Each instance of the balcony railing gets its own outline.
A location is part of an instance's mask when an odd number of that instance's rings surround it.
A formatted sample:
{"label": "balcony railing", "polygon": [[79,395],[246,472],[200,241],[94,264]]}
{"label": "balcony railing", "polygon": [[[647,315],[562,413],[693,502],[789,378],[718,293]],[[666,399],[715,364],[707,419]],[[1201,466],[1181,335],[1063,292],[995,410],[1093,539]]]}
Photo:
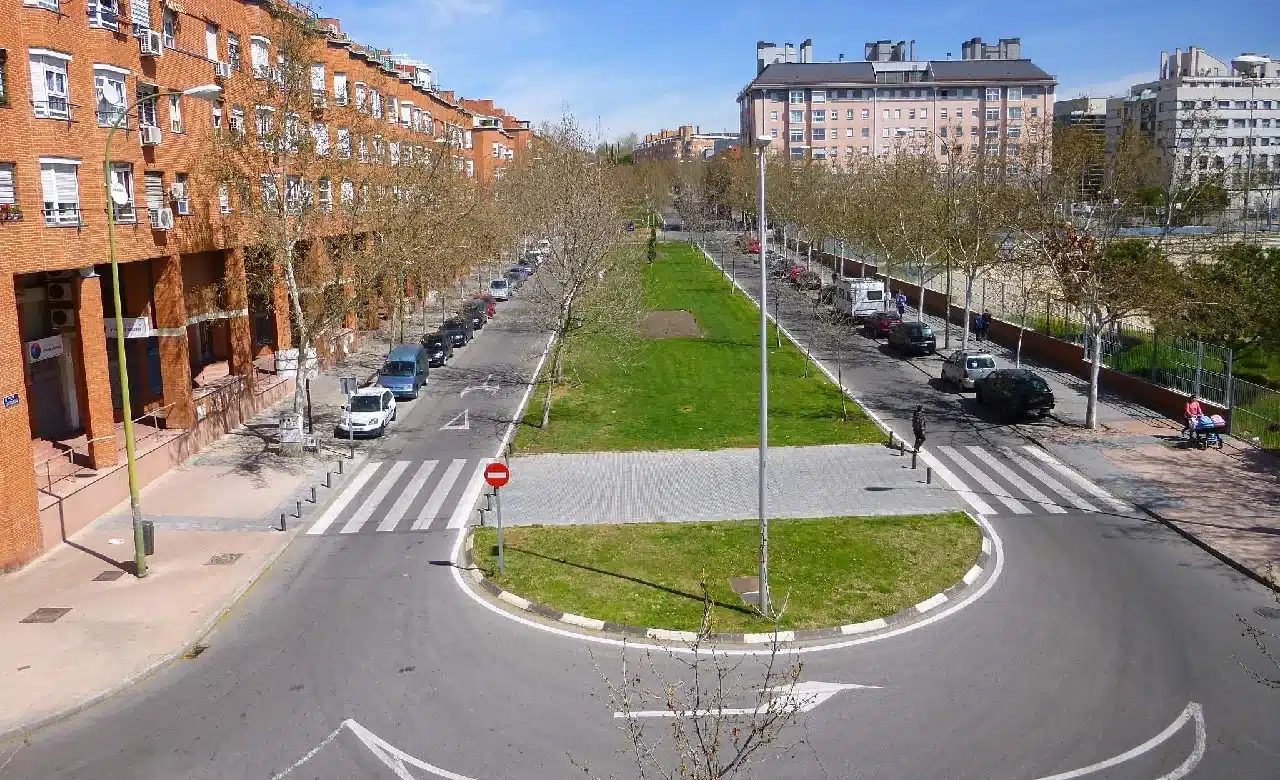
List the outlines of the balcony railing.
{"label": "balcony railing", "polygon": [[46,226],[77,226],[85,224],[81,218],[81,213],[78,205],[63,204],[55,208],[42,209]]}
{"label": "balcony railing", "polygon": [[128,129],[128,115],[121,109],[98,109],[96,113],[97,115],[97,122],[99,127],[110,127],[117,126],[123,129]]}
{"label": "balcony railing", "polygon": [[137,213],[135,207],[131,204],[112,204],[114,220],[117,224],[135,224],[137,221]]}
{"label": "balcony railing", "polygon": [[64,119],[70,119],[70,105],[68,99],[64,97],[54,96],[49,96],[45,101],[33,101],[34,110],[37,117],[45,118]]}

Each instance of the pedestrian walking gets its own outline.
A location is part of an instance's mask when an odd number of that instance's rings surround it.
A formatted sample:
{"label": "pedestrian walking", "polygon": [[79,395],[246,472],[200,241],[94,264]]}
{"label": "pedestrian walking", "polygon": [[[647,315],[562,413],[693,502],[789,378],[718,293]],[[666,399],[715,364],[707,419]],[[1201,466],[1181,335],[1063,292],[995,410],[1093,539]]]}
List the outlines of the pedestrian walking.
{"label": "pedestrian walking", "polygon": [[899,291],[896,298],[896,307],[899,314],[901,316],[905,315],[905,313],[907,302],[907,298],[905,294]]}
{"label": "pedestrian walking", "polygon": [[982,339],[986,341],[988,334],[992,320],[992,316],[989,310],[984,309],[981,314],[982,320]]}
{"label": "pedestrian walking", "polygon": [[926,439],[926,431],[927,423],[925,417],[924,408],[922,404],[917,406],[912,418],[912,428],[915,439],[914,446],[914,450],[917,454]]}
{"label": "pedestrian walking", "polygon": [[974,325],[974,329],[977,341],[982,342],[985,337],[986,327],[985,318],[983,314],[980,313],[975,316]]}

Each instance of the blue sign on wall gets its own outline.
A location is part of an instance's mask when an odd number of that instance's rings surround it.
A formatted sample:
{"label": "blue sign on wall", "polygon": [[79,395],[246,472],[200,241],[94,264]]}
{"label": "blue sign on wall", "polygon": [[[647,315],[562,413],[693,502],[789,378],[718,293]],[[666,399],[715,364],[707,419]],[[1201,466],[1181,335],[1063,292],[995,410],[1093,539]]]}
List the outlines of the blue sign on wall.
{"label": "blue sign on wall", "polygon": [[19,404],[19,394],[14,393],[4,397],[3,404],[5,409],[11,408]]}

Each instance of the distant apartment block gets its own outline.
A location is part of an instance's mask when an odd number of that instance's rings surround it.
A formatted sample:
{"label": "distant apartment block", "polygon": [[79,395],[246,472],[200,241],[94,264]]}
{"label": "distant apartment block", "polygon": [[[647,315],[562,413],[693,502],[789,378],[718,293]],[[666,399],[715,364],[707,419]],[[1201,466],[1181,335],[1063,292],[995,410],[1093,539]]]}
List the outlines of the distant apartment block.
{"label": "distant apartment block", "polygon": [[1264,54],[1245,53],[1227,62],[1195,46],[1184,51],[1162,52],[1158,80],[1131,86],[1126,96],[1107,99],[1106,132],[1110,149],[1124,131],[1136,131],[1148,137],[1161,153],[1170,174],[1187,183],[1207,179],[1221,181],[1229,190],[1251,190],[1251,208],[1272,208],[1280,206],[1276,185],[1280,175],[1280,62]]}
{"label": "distant apartment block", "polygon": [[666,160],[689,161],[709,158],[727,146],[738,142],[740,136],[734,132],[702,133],[699,126],[686,125],[674,130],[663,129],[657,133],[647,134],[639,146],[633,150],[633,158],[636,162]]}
{"label": "distant apartment block", "polygon": [[757,76],[738,94],[742,137],[771,136],[770,150],[797,159],[839,161],[861,156],[886,156],[899,149],[944,155],[957,144],[966,144],[971,151],[996,154],[1016,151],[1022,138],[1050,120],[1057,79],[1021,55],[1020,40],[1012,37],[989,46],[976,37],[962,44],[962,60],[916,60],[914,41],[868,41],[862,61],[815,62],[809,41],[793,59],[788,48],[760,41],[757,45]]}

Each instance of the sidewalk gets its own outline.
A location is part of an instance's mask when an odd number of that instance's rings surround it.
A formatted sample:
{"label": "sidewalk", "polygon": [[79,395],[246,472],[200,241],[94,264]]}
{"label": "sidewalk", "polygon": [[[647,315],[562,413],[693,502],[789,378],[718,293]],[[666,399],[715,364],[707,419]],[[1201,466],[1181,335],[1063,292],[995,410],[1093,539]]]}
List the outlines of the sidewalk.
{"label": "sidewalk", "polygon": [[[380,365],[387,345],[371,333],[347,362],[312,381],[312,408],[322,449],[295,459],[279,456],[275,439],[277,414],[292,405],[291,397],[259,415],[147,486],[139,497],[144,517],[155,524],[155,552],[148,562],[148,576],[141,581],[133,576],[133,542],[129,504],[126,500],[24,570],[0,578],[0,666],[6,683],[0,702],[0,739],[83,709],[190,651],[278,557],[303,523],[337,493],[353,470],[326,483],[325,476],[347,452],[347,442],[329,439],[343,402],[337,377],[351,373],[363,380]],[[288,531],[279,531],[280,515],[285,514]],[[359,442],[356,449],[377,445]]]}

